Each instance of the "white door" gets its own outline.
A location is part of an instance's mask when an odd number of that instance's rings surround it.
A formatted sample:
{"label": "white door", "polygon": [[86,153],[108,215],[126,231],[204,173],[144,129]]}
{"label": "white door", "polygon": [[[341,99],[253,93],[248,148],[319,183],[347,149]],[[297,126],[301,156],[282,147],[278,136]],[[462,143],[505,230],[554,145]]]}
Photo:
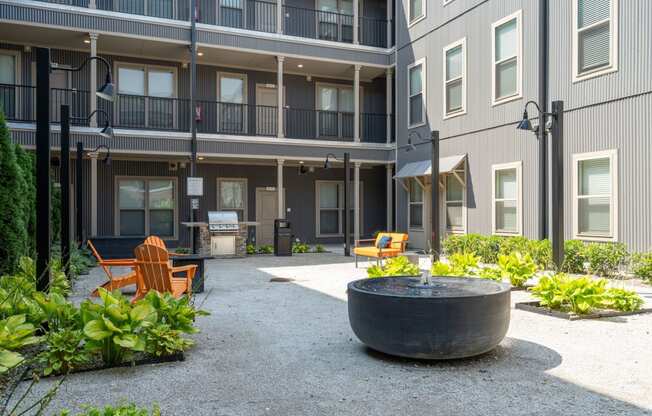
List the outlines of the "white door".
{"label": "white door", "polygon": [[256,191],[256,222],[258,222],[256,229],[256,240],[258,246],[262,245],[273,244],[274,228],[274,221],[278,215],[278,202],[277,191],[258,188]]}
{"label": "white door", "polygon": [[277,136],[277,87],[268,85],[257,84],[256,89],[256,129],[257,135],[268,136]]}

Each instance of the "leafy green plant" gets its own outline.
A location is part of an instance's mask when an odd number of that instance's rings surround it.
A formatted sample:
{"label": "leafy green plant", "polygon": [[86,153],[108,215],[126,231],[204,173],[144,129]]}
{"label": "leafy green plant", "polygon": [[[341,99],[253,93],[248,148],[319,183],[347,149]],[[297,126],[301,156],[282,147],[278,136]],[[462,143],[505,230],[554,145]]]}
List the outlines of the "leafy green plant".
{"label": "leafy green plant", "polygon": [[35,326],[27,322],[25,315],[16,315],[0,320],[0,374],[18,365],[24,361],[24,357],[16,351],[26,346],[35,344],[40,342],[40,338],[34,335],[36,330]]}
{"label": "leafy green plant", "polygon": [[652,283],[652,251],[647,253],[639,253],[635,254],[632,258],[632,271],[634,275],[648,282]]}
{"label": "leafy green plant", "polygon": [[51,331],[67,328],[77,328],[81,327],[81,323],[79,309],[61,295],[57,293],[47,295],[40,292],[35,292],[32,297],[40,307],[43,314],[43,322],[47,322],[48,329]]}
{"label": "leafy green plant", "polygon": [[586,246],[582,241],[576,240],[567,240],[564,244],[564,261],[562,267],[562,271],[567,273],[580,274],[585,273],[584,264],[588,262],[588,258],[586,256]]}
{"label": "leafy green plant", "polygon": [[169,324],[157,324],[146,329],[146,346],[145,351],[150,354],[157,356],[157,357],[169,355],[185,351],[194,345],[193,341],[182,337],[181,331],[172,329]]}
{"label": "leafy green plant", "polygon": [[625,264],[629,255],[626,246],[621,243],[591,243],[586,246],[586,254],[589,264],[589,271],[594,274],[601,276],[608,277],[612,276],[618,272],[619,267]]}
{"label": "leafy green plant", "polygon": [[470,276],[474,275],[477,268],[480,258],[471,252],[465,252],[463,253],[455,253],[449,256],[449,264],[441,262],[436,262],[431,269],[431,275],[436,276]]}
{"label": "leafy green plant", "polygon": [[246,253],[249,255],[255,255],[256,253],[256,248],[254,244],[247,244],[246,247]]}
{"label": "leafy green plant", "polygon": [[139,301],[136,305],[149,305],[153,310],[157,318],[157,324],[162,324],[169,325],[172,330],[178,330],[185,333],[195,333],[198,331],[194,324],[195,319],[199,316],[206,316],[210,314],[205,311],[195,309],[190,303],[190,299],[186,296],[176,299],[169,293],[160,293],[156,291],[150,291],[143,300]]}
{"label": "leafy green plant", "polygon": [[439,261],[433,264],[431,268],[431,276],[462,276],[456,272],[450,264]]}
{"label": "leafy green plant", "polygon": [[43,374],[47,376],[53,374],[66,374],[76,367],[90,362],[92,355],[84,347],[84,333],[80,330],[69,328],[64,328],[58,330],[49,332],[45,338],[46,350],[42,352],[38,355],[38,360],[44,366]]}
{"label": "leafy green plant", "polygon": [[175,249],[175,253],[180,254],[191,254],[192,250],[190,248],[186,247],[178,247]]}
{"label": "leafy green plant", "polygon": [[316,253],[322,253],[326,252],[324,245],[318,244],[316,246],[315,244],[314,251]]}
{"label": "leafy green plant", "polygon": [[[107,406],[103,408],[91,407],[86,407],[83,413],[76,414],[75,416],[161,416],[160,408],[155,404],[151,410],[145,408],[139,407],[132,403],[130,404],[123,404],[116,406]],[[72,412],[65,410],[58,414],[61,416],[73,416]]]}
{"label": "leafy green plant", "polygon": [[502,271],[498,268],[492,267],[482,267],[477,273],[477,277],[491,280],[499,282],[503,280],[503,275]]}
{"label": "leafy green plant", "polygon": [[508,278],[513,287],[523,287],[528,280],[533,277],[537,270],[537,267],[529,254],[523,255],[518,252],[513,252],[509,255],[499,255],[498,265],[503,276]]}
{"label": "leafy green plant", "polygon": [[626,312],[633,312],[641,309],[644,303],[643,299],[634,291],[631,291],[620,288],[609,288],[602,300],[601,307],[608,309],[613,309]]}
{"label": "leafy green plant", "polygon": [[264,246],[260,246],[257,251],[258,251],[259,254],[272,254],[274,251],[274,247],[271,245],[262,245]]}
{"label": "leafy green plant", "polygon": [[299,241],[297,241],[292,244],[292,252],[295,253],[299,254],[308,253],[310,249],[310,247],[306,244]]}
{"label": "leafy green plant", "polygon": [[110,366],[119,364],[130,357],[134,351],[144,352],[146,346],[144,333],[147,327],[157,323],[157,315],[153,306],[146,302],[140,302],[133,307],[126,298],[117,291],[113,293],[100,289],[99,293],[102,303],[98,304],[88,301],[84,301],[81,306],[81,314],[84,334],[87,338],[87,346],[90,351],[100,351],[104,363]]}
{"label": "leafy green plant", "polygon": [[375,265],[368,268],[367,271],[368,277],[373,278],[380,277],[403,276],[416,276],[420,275],[420,271],[419,266],[412,263],[410,261],[406,256],[399,256],[398,257],[390,258],[386,260],[384,265],[380,266]]}

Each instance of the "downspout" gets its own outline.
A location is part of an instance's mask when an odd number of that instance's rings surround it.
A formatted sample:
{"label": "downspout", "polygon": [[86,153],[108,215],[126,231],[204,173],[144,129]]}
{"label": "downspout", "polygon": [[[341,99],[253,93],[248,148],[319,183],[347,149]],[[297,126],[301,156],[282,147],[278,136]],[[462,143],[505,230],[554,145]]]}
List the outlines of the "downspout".
{"label": "downspout", "polygon": [[[190,50],[191,54],[190,73],[190,89],[189,93],[190,97],[190,111],[189,111],[191,131],[191,150],[190,177],[196,177],[197,169],[197,120],[195,103],[196,97],[196,37],[196,22],[198,17],[197,0],[191,0],[191,8],[190,12],[191,26],[190,40],[191,40]],[[197,254],[196,231],[196,227],[190,227],[191,235],[191,245],[193,254]],[[197,218],[197,211],[193,206],[191,201],[191,218],[190,220],[193,224]]]}
{"label": "downspout", "polygon": [[539,120],[538,146],[539,170],[539,191],[540,211],[538,229],[538,238],[542,240],[549,237],[548,226],[548,190],[547,141],[547,135],[545,131],[546,119],[544,113],[548,111],[549,67],[549,53],[548,40],[549,28],[548,24],[549,0],[540,0],[539,5],[539,91],[539,105],[541,109]]}

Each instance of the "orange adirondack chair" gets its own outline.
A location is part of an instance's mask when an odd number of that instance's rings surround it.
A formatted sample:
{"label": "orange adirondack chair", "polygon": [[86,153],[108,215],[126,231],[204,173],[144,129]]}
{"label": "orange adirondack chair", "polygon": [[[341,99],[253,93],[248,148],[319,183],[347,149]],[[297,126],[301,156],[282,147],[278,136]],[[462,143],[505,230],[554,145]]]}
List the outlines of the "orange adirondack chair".
{"label": "orange adirondack chair", "polygon": [[[135,249],[136,261],[136,271],[138,282],[138,287],[137,292],[132,302],[142,299],[150,290],[155,290],[159,292],[168,292],[177,298],[185,294],[191,295],[192,287],[192,281],[197,269],[197,265],[191,265],[179,267],[171,267],[168,251],[158,246],[149,244],[142,244]],[[174,275],[178,273],[185,274],[185,277],[178,277]]]}
{"label": "orange adirondack chair", "polygon": [[[103,259],[93,244],[91,240],[88,240],[87,243],[93,254],[106,274],[109,280],[101,285],[100,287],[110,291],[127,286],[137,284],[137,280],[136,271],[132,269],[136,266],[136,259],[115,259],[109,260]],[[132,267],[131,271],[122,275],[116,275],[111,271],[111,267]],[[95,297],[99,295],[98,288],[96,288],[91,294]]]}
{"label": "orange adirondack chair", "polygon": [[173,253],[175,252],[169,252],[165,243],[164,240],[159,237],[154,235],[150,235],[145,239],[144,244],[151,245],[161,248],[167,251],[168,251],[169,258],[170,257],[174,257],[183,256],[183,254]]}

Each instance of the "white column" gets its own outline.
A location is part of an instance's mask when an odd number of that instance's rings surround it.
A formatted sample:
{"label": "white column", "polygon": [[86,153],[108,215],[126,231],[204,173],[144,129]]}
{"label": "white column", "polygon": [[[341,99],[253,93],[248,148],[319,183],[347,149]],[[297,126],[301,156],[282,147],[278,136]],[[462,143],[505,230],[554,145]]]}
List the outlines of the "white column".
{"label": "white column", "polygon": [[353,0],[353,43],[355,44],[359,44],[359,0]]}
{"label": "white column", "polygon": [[386,113],[387,117],[386,122],[386,142],[391,143],[393,133],[392,124],[392,113],[393,91],[392,87],[393,85],[393,81],[392,76],[393,72],[393,68],[388,68],[386,71]]}
{"label": "white column", "polygon": [[276,5],[277,10],[276,17],[276,33],[281,34],[283,33],[283,17],[284,13],[283,8],[283,1],[281,0],[277,0]]}
{"label": "white column", "polygon": [[98,174],[97,167],[97,163],[98,155],[99,154],[95,153],[90,154],[91,170],[91,237],[97,236],[97,195],[98,191],[97,180]]}
{"label": "white column", "polygon": [[389,163],[386,167],[386,191],[387,199],[386,197],[387,215],[387,231],[392,231],[393,219],[393,189],[394,185],[393,172],[393,165]]}
{"label": "white column", "polygon": [[392,40],[393,26],[393,1],[391,0],[387,0],[387,48],[391,47]]}
{"label": "white column", "polygon": [[360,240],[360,172],[361,162],[354,162],[354,197],[353,195],[354,202],[354,241]]}
{"label": "white column", "polygon": [[[94,59],[90,61],[90,82],[89,86],[90,94],[90,112],[96,111],[97,107],[97,101],[98,97],[95,93],[97,90],[97,60]],[[90,41],[90,57],[97,57],[97,45],[98,33],[89,33]],[[97,115],[94,115],[90,121],[90,126],[95,127],[98,125],[97,120]]]}
{"label": "white column", "polygon": [[360,139],[360,73],[361,65],[354,65],[354,86],[353,90],[354,100],[354,141],[359,143]]}
{"label": "white column", "polygon": [[284,183],[283,172],[284,160],[280,159],[277,162],[277,186],[278,208],[278,219],[285,219],[284,195]]}
{"label": "white column", "polygon": [[283,65],[285,57],[283,56],[277,56],[277,138],[284,138],[284,120],[283,101],[284,96],[283,79]]}
{"label": "white column", "polygon": [[97,8],[96,4],[96,0],[89,0],[88,8],[89,7],[91,9],[95,9]]}

